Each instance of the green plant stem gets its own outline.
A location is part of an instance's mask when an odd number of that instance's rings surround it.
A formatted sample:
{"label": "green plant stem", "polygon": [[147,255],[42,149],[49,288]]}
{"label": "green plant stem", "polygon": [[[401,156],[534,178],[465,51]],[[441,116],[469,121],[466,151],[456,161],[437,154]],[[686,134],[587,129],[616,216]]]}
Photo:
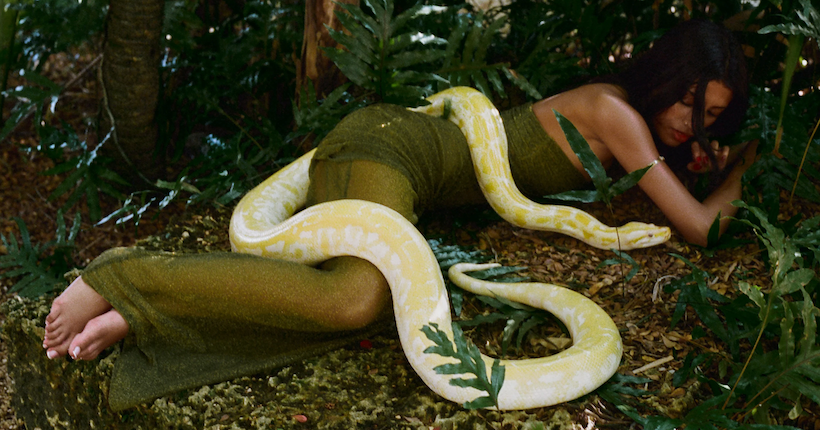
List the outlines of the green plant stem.
{"label": "green plant stem", "polygon": [[805,38],[803,35],[790,35],[788,39],[788,49],[786,57],[784,61],[785,65],[782,87],[781,102],[778,122],[777,127],[777,132],[773,152],[776,156],[781,157],[779,151],[783,130],[783,119],[787,102],[792,79],[794,73],[797,65]]}
{"label": "green plant stem", "polygon": [[[627,287],[626,282],[626,278],[623,267],[623,261],[619,265],[621,278],[623,282],[622,287],[622,294],[625,298]],[[615,230],[618,246],[618,250],[622,252],[622,248],[620,239],[619,228],[615,226]],[[606,203],[609,209],[612,219],[616,218],[615,217],[613,208],[609,202]]]}
{"label": "green plant stem", "polygon": [[770,314],[774,295],[771,294],[768,302],[765,316],[761,324],[761,327],[753,347],[748,356],[741,371],[736,380],[730,392],[721,408],[722,410],[727,407],[728,403],[742,378],[759,344],[768,321],[769,315]]}
{"label": "green plant stem", "polygon": [[795,177],[795,180],[790,195],[788,203],[790,205],[792,204],[792,200],[795,193],[799,178],[806,159],[807,157],[808,151],[820,124],[820,118],[818,118],[817,122],[809,139],[806,145],[806,147]]}

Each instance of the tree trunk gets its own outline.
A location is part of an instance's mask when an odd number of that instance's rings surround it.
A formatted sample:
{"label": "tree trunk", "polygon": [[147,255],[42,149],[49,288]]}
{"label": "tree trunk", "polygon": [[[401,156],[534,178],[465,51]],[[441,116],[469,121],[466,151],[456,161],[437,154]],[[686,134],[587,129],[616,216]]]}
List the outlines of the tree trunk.
{"label": "tree trunk", "polygon": [[[307,87],[308,81],[312,81],[317,93],[320,97],[329,93],[334,89],[345,82],[346,78],[330,59],[326,57],[320,47],[337,47],[336,42],[332,39],[326,26],[336,30],[342,29],[342,25],[335,16],[334,11],[344,11],[331,0],[307,0],[305,8],[305,25],[301,59],[298,64],[297,77],[297,92]],[[339,3],[345,3],[355,5],[359,5],[359,0],[339,0]]]}
{"label": "tree trunk", "polygon": [[111,0],[107,20],[102,76],[104,98],[100,115],[100,137],[106,136],[111,129],[113,133],[103,145],[103,152],[116,160],[111,166],[134,185],[145,179],[154,180],[162,175],[164,168],[164,154],[157,150],[158,129],[155,117],[159,92],[159,76],[160,46],[165,0]]}
{"label": "tree trunk", "polygon": [[10,66],[14,58],[13,56],[15,36],[19,14],[18,10],[10,8],[10,1],[0,0],[0,128],[2,128],[5,120],[2,116],[5,99],[3,93],[7,88],[7,83],[10,70]]}

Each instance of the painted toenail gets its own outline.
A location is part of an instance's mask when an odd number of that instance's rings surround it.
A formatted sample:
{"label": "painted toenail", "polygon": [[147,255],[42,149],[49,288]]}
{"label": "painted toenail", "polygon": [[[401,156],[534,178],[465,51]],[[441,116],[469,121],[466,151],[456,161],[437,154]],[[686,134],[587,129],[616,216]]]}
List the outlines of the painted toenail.
{"label": "painted toenail", "polygon": [[56,351],[52,350],[48,350],[50,351],[47,351],[47,356],[49,359],[53,359],[58,355]]}
{"label": "painted toenail", "polygon": [[75,347],[73,351],[73,355],[74,359],[76,359],[80,352],[80,347],[78,346],[76,347]]}

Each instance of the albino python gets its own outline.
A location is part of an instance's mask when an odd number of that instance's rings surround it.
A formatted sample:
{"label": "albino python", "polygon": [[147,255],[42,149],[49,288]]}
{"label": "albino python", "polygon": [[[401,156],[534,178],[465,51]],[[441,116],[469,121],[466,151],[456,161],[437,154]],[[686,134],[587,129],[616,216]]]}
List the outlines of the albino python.
{"label": "albino python", "polygon": [[[460,375],[438,375],[433,368],[455,360],[423,351],[434,344],[420,331],[423,326],[434,323],[452,339],[450,306],[440,269],[426,240],[409,221],[391,209],[375,203],[357,200],[344,200],[318,204],[293,215],[305,203],[308,184],[308,167],[313,153],[309,152],[269,178],[245,196],[234,211],[229,229],[233,250],[313,265],[335,256],[352,255],[366,260],[378,267],[390,285],[400,341],[409,363],[433,391],[454,402],[463,403],[484,395],[479,390],[451,385],[449,380]],[[560,286],[536,283],[499,284],[475,280],[462,272],[487,268],[483,265],[457,265],[450,269],[450,277],[458,285],[474,293],[502,297],[552,312],[567,326],[574,342],[571,348],[552,356],[536,359],[500,361],[507,371],[498,399],[498,409],[523,409],[552,405],[574,399],[592,391],[611,377],[619,366],[622,350],[618,329],[606,313],[592,301],[582,295]],[[630,223],[618,229],[607,227],[585,212],[569,207],[536,204],[522,196],[510,177],[506,138],[499,113],[485,96],[474,89],[458,87],[433,95],[428,106],[416,110],[433,115],[442,113],[445,100],[451,100],[452,112],[448,118],[459,126],[469,142],[475,168],[483,192],[494,209],[509,222],[527,228],[562,232],[597,247],[627,249],[654,245],[669,239],[669,229],[648,224]],[[489,374],[493,359],[483,356]]]}

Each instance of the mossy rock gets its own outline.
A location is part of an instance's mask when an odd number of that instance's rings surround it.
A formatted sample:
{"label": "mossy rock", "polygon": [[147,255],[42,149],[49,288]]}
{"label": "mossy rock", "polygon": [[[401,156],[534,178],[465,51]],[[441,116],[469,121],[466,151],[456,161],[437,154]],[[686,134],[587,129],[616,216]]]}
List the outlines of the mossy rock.
{"label": "mossy rock", "polygon": [[112,416],[108,409],[106,398],[108,382],[118,352],[113,347],[106,356],[93,362],[50,360],[46,357],[42,347],[44,318],[48,313],[51,297],[30,300],[15,297],[2,304],[1,310],[7,317],[0,333],[7,347],[8,358],[7,367],[13,383],[12,401],[18,418],[24,421],[28,429],[43,428],[77,429],[82,428],[107,428],[107,418]]}

